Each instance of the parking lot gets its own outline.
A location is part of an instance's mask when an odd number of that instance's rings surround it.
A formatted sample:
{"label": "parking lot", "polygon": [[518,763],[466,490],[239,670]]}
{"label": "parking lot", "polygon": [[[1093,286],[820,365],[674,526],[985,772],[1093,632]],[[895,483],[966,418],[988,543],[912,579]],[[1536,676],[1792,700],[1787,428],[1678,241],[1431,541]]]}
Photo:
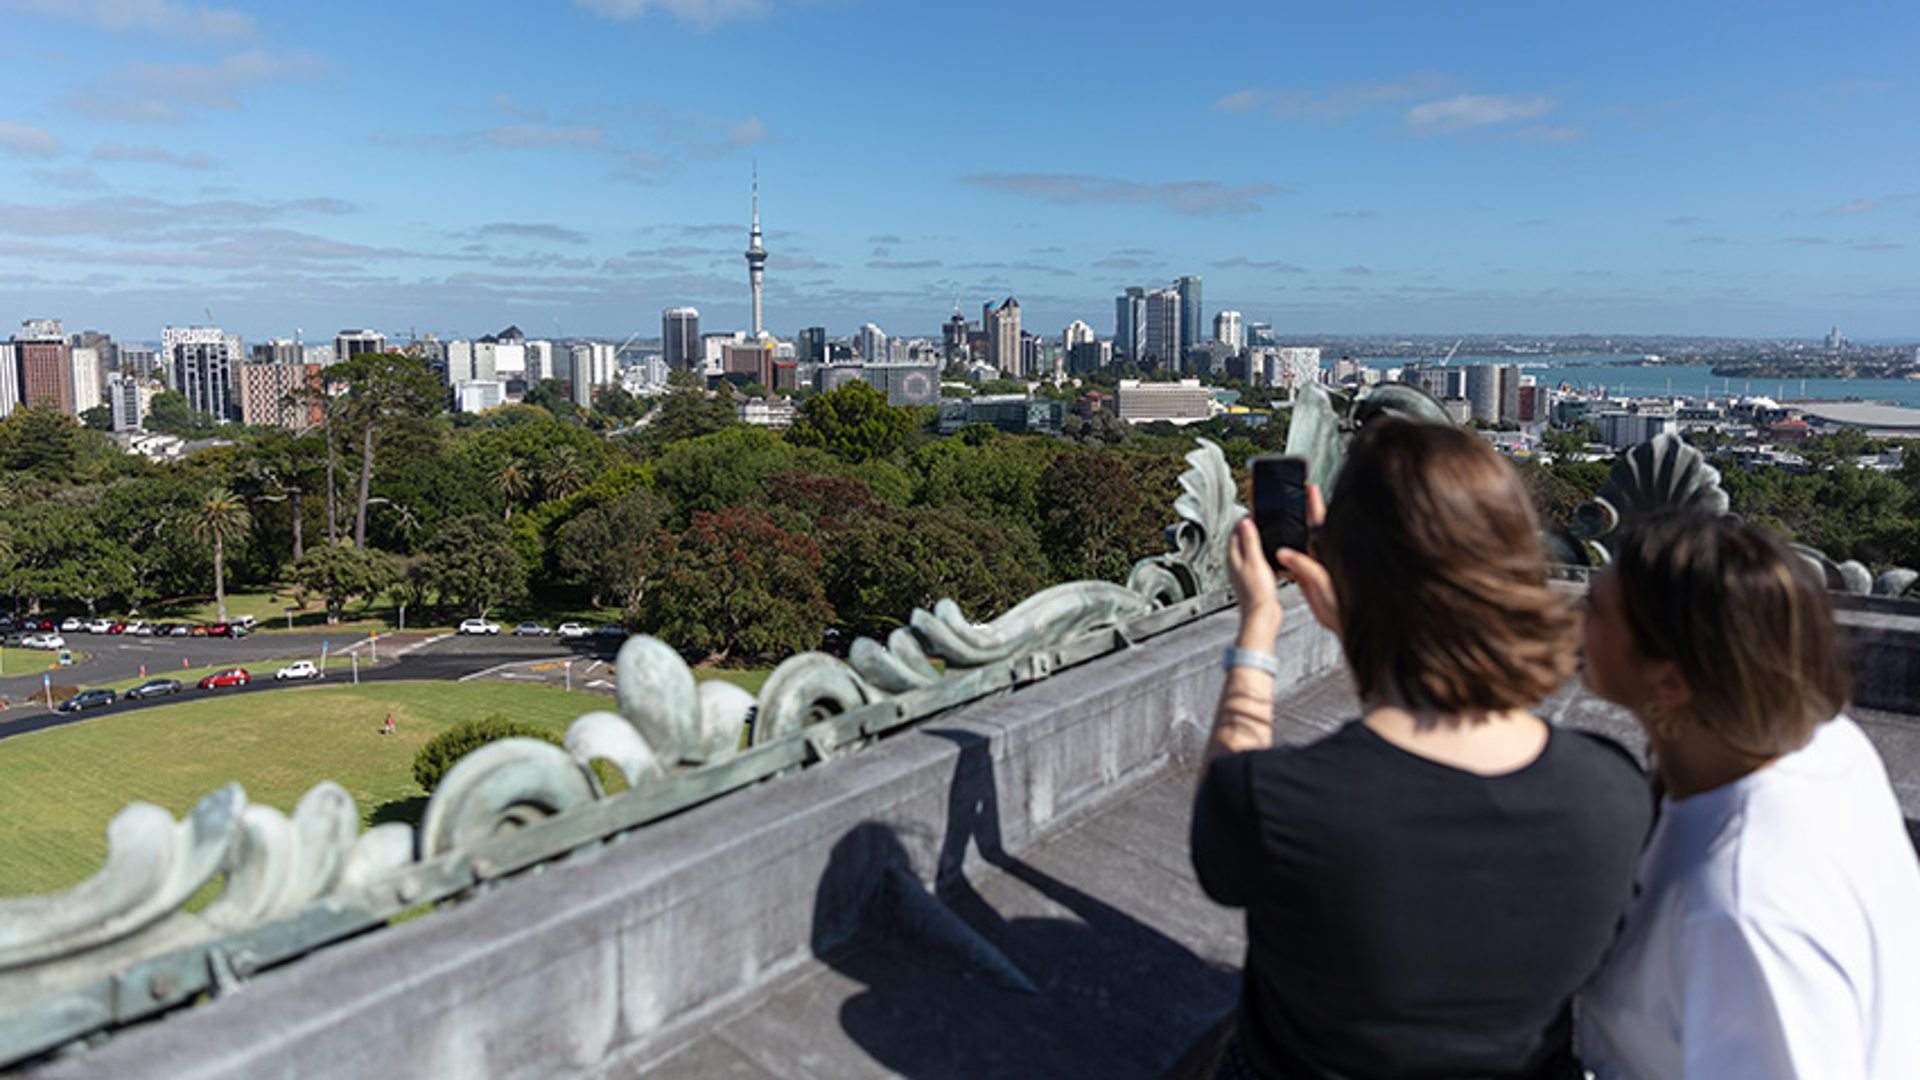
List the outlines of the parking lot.
{"label": "parking lot", "polygon": [[[274,682],[276,668],[298,659],[320,660],[323,646],[330,656],[357,656],[360,680],[455,680],[489,673],[525,673],[524,677],[563,684],[571,671],[576,689],[593,689],[584,683],[593,678],[611,680],[608,663],[624,638],[604,637],[564,640],[553,637],[473,636],[410,631],[370,640],[368,636],[299,631],[262,633],[240,638],[129,638],[123,635],[70,635],[68,645],[89,654],[82,663],[47,672],[55,685],[81,689],[145,678],[167,677],[212,666],[247,668],[253,680],[249,685],[203,691],[190,684],[183,694],[146,701],[125,701],[73,714],[52,713],[38,697],[44,685],[40,674],[0,679],[0,698],[9,704],[0,713],[0,738],[83,720],[88,717],[173,703],[208,694],[227,695],[268,691],[293,684]],[[354,677],[336,666],[326,673],[328,682]]]}

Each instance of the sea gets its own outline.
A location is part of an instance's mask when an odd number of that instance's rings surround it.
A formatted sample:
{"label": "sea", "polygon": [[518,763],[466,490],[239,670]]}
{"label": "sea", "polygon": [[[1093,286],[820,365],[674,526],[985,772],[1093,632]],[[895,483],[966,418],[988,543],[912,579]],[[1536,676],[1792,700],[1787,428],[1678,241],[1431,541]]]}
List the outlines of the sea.
{"label": "sea", "polygon": [[[1623,361],[1617,356],[1556,356],[1548,358],[1461,355],[1453,358],[1449,366],[1484,364],[1517,364],[1540,385],[1554,387],[1564,384],[1578,390],[1601,390],[1617,396],[1710,396],[1717,399],[1732,396],[1761,395],[1780,401],[1850,401],[1883,402],[1920,408],[1920,380],[1811,378],[1805,379],[1751,379],[1714,376],[1710,365],[1673,365],[1640,366],[1637,361]],[[1367,358],[1369,367],[1392,368],[1418,362],[1436,363],[1437,357]]]}

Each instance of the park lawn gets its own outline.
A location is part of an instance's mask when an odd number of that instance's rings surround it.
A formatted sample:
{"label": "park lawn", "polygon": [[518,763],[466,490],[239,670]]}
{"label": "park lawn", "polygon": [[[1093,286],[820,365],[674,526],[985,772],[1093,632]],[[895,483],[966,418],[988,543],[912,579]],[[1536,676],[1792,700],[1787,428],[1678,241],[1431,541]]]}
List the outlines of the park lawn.
{"label": "park lawn", "polygon": [[[0,649],[0,677],[12,677],[54,671],[56,681],[60,680],[60,669],[57,662],[58,652],[53,651],[12,647]],[[86,654],[77,650],[72,650],[73,661],[76,665],[85,659]]]}
{"label": "park lawn", "polygon": [[[299,797],[322,779],[335,779],[354,797],[365,824],[378,820],[419,820],[425,797],[410,774],[414,754],[427,740],[459,721],[498,713],[560,733],[580,714],[607,707],[605,696],[547,686],[492,682],[317,685],[272,693],[206,699],[94,718],[76,724],[0,740],[0,787],[9,821],[0,832],[0,896],[69,888],[97,871],[105,859],[105,825],[128,801],[148,800],[181,817],[205,794],[230,781],[240,782],[251,800],[291,812]],[[394,714],[398,734],[384,737],[377,732],[388,713]]]}
{"label": "park lawn", "polygon": [[769,668],[739,669],[729,669],[702,667],[692,669],[697,681],[716,680],[730,682],[757,696],[773,669]]}

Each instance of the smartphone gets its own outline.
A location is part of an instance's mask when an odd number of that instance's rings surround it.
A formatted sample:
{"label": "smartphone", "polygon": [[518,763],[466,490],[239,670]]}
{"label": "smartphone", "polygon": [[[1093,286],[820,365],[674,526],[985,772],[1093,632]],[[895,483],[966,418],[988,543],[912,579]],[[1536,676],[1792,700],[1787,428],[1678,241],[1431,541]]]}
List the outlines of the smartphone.
{"label": "smartphone", "polygon": [[1281,569],[1274,554],[1283,547],[1302,552],[1308,551],[1310,535],[1307,513],[1308,462],[1302,456],[1262,455],[1252,459],[1251,464],[1255,523],[1261,536],[1262,548],[1277,573]]}

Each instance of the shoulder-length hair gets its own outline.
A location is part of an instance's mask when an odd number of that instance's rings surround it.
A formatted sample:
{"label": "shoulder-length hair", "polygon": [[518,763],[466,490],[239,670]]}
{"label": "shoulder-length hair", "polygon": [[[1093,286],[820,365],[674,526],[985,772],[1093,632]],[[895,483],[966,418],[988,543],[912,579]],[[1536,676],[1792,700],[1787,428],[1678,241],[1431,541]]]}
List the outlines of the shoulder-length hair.
{"label": "shoulder-length hair", "polygon": [[1540,537],[1528,490],[1512,466],[1478,435],[1453,426],[1383,418],[1369,422],[1353,440],[1315,545],[1339,598],[1340,638],[1362,700],[1394,704],[1420,714],[1480,714],[1532,706],[1561,684],[1575,668],[1577,623],[1571,602],[1549,586]]}

